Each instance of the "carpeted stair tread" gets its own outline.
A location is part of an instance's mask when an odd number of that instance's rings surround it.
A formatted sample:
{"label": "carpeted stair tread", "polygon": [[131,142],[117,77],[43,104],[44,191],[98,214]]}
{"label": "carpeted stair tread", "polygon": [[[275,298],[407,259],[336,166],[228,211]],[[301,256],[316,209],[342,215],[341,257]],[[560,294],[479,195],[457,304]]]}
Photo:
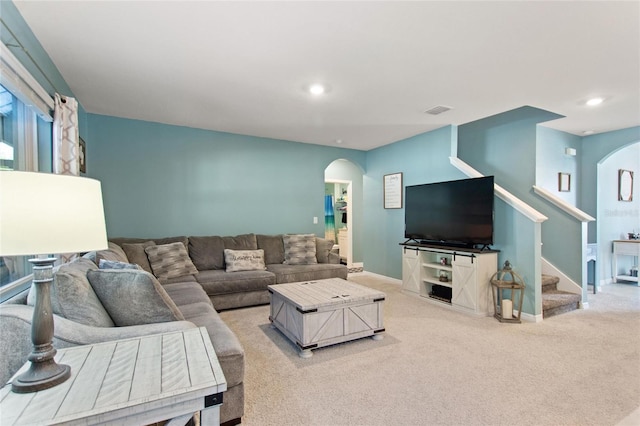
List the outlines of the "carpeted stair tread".
{"label": "carpeted stair tread", "polygon": [[542,299],[543,317],[545,318],[578,309],[581,298],[578,294],[571,293],[558,290],[554,290],[550,291],[542,292]]}
{"label": "carpeted stair tread", "polygon": [[557,290],[557,285],[559,281],[559,277],[545,274],[542,274],[542,291],[543,293],[549,291]]}

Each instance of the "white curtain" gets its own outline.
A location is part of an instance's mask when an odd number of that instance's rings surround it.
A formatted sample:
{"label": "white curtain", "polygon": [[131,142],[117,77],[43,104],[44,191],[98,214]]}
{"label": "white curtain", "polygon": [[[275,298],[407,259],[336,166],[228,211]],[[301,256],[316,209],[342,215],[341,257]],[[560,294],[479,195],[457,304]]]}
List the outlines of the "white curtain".
{"label": "white curtain", "polygon": [[[78,104],[75,98],[63,96],[56,93],[54,97],[53,145],[53,173],[57,174],[72,175],[78,176],[80,169],[80,153],[79,142],[78,111]],[[56,254],[58,258],[57,264],[68,263],[79,255],[75,253],[69,253],[63,254]]]}
{"label": "white curtain", "polygon": [[57,174],[74,175],[79,175],[80,165],[79,131],[78,124],[78,103],[74,98],[63,96],[56,93],[54,99],[53,144],[53,172]]}

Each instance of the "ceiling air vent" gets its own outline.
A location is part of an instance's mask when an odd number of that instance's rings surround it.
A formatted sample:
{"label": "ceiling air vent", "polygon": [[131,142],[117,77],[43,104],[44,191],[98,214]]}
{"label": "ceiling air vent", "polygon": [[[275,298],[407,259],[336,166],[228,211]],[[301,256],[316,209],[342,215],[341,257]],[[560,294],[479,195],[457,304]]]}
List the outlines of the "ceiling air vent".
{"label": "ceiling air vent", "polygon": [[433,115],[437,115],[443,113],[452,109],[452,107],[441,105],[437,105],[426,110],[425,113]]}

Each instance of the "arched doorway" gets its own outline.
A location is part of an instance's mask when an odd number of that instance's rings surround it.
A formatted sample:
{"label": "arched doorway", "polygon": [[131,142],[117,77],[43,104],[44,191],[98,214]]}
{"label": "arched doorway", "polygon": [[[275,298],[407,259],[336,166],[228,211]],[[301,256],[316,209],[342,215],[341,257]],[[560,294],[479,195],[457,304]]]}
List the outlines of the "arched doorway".
{"label": "arched doorway", "polygon": [[[363,222],[362,218],[363,192],[363,172],[359,166],[346,159],[339,159],[334,161],[325,168],[325,214],[333,213],[333,229],[331,229],[332,219],[325,216],[325,231],[327,239],[335,235],[334,241],[340,248],[340,255],[342,260],[350,269],[355,270],[363,268],[362,231]],[[332,201],[330,206],[328,200]]]}
{"label": "arched doorway", "polygon": [[[633,191],[633,199],[626,201],[618,200],[618,170],[640,170],[640,142],[635,142],[610,153],[597,164],[597,218],[596,229],[598,249],[594,283],[606,284],[615,282],[614,276],[621,271],[613,271],[613,257],[611,249],[613,240],[625,240],[629,232],[640,232],[640,216],[638,212],[640,208],[640,198],[637,194],[640,184],[637,175]],[[617,264],[621,270],[628,270],[634,265],[632,258],[624,258]]]}

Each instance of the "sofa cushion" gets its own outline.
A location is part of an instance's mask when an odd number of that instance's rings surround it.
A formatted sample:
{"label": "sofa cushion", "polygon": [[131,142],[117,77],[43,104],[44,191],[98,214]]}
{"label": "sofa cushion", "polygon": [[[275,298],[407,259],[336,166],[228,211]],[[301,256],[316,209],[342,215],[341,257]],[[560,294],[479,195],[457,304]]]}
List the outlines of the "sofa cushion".
{"label": "sofa cushion", "polygon": [[284,234],[283,240],[285,255],[284,263],[290,265],[306,265],[318,263],[316,256],[316,236],[313,234]]}
{"label": "sofa cushion", "polygon": [[221,236],[206,236],[202,237],[189,237],[188,247],[189,255],[198,270],[224,269],[224,242]]}
{"label": "sofa cushion", "polygon": [[158,279],[163,280],[188,275],[194,274],[198,272],[191,260],[184,244],[180,242],[170,243],[171,244],[149,246],[145,248],[153,273]]}
{"label": "sofa cushion", "polygon": [[125,252],[128,258],[130,263],[134,263],[139,265],[144,270],[148,272],[152,273],[151,265],[150,264],[145,250],[147,247],[154,246],[155,242],[151,241],[147,241],[142,243],[123,243],[122,246],[123,251]]}
{"label": "sofa cushion", "polygon": [[179,309],[181,305],[203,302],[211,304],[210,298],[207,295],[200,284],[194,280],[195,281],[183,282],[178,282],[167,284],[162,284],[164,289]]}
{"label": "sofa cushion", "polygon": [[[100,327],[113,327],[114,323],[91,286],[87,277],[87,272],[97,270],[98,266],[92,260],[81,258],[70,263],[61,265],[54,274],[54,280],[51,292],[52,312],[73,321],[86,325]],[[35,305],[34,291],[32,287],[29,294],[27,302],[31,307]]]}
{"label": "sofa cushion", "polygon": [[100,269],[132,269],[143,270],[140,266],[136,264],[124,262],[100,259],[98,265]]}
{"label": "sofa cushion", "polygon": [[265,270],[264,250],[260,249],[256,250],[236,250],[224,249],[224,253],[226,268],[226,272],[254,271],[255,270]]}
{"label": "sofa cushion", "polygon": [[267,286],[276,283],[276,278],[274,274],[265,270],[259,271],[245,271],[229,273],[223,270],[209,270],[207,271],[200,271],[196,276],[197,280],[209,296],[215,295],[263,290],[267,291]]}
{"label": "sofa cushion", "polygon": [[258,249],[264,249],[265,255],[265,264],[282,264],[284,261],[284,250],[283,235],[264,235],[258,234],[256,236]]}
{"label": "sofa cushion", "polygon": [[219,362],[224,373],[228,389],[242,382],[244,375],[244,350],[237,337],[220,317],[213,307],[204,303],[196,303],[191,305],[183,305],[179,307],[183,313],[185,319],[192,322],[197,326],[206,328],[208,332]]}
{"label": "sofa cushion", "polygon": [[109,238],[109,241],[113,242],[121,246],[125,243],[130,244],[143,243],[149,241],[154,241],[158,245],[162,245],[171,243],[176,242],[182,242],[187,248],[188,244],[188,238],[185,236],[174,236],[176,237],[154,238],[141,238],[121,237],[117,237]]}
{"label": "sofa cushion", "polygon": [[234,250],[253,250],[258,249],[256,235],[254,234],[241,234],[243,235],[232,236],[228,236],[222,237],[224,244],[224,248]]}
{"label": "sofa cushion", "polygon": [[316,255],[317,263],[329,263],[329,255],[334,245],[334,241],[322,238],[316,237]]}
{"label": "sofa cushion", "polygon": [[312,281],[331,278],[339,278],[346,279],[348,274],[348,269],[345,265],[324,263],[312,265],[293,265],[277,264],[267,265],[267,270],[276,274],[276,283],[280,284],[305,281]]}
{"label": "sofa cushion", "polygon": [[92,287],[109,314],[116,326],[127,326],[183,320],[184,318],[173,301],[154,276],[145,271],[127,269],[95,270],[87,272],[87,276]]}
{"label": "sofa cushion", "polygon": [[92,260],[98,265],[101,259],[110,261],[129,262],[129,260],[126,254],[121,247],[114,243],[110,242],[109,241],[107,250],[102,250],[95,252],[95,256]]}

